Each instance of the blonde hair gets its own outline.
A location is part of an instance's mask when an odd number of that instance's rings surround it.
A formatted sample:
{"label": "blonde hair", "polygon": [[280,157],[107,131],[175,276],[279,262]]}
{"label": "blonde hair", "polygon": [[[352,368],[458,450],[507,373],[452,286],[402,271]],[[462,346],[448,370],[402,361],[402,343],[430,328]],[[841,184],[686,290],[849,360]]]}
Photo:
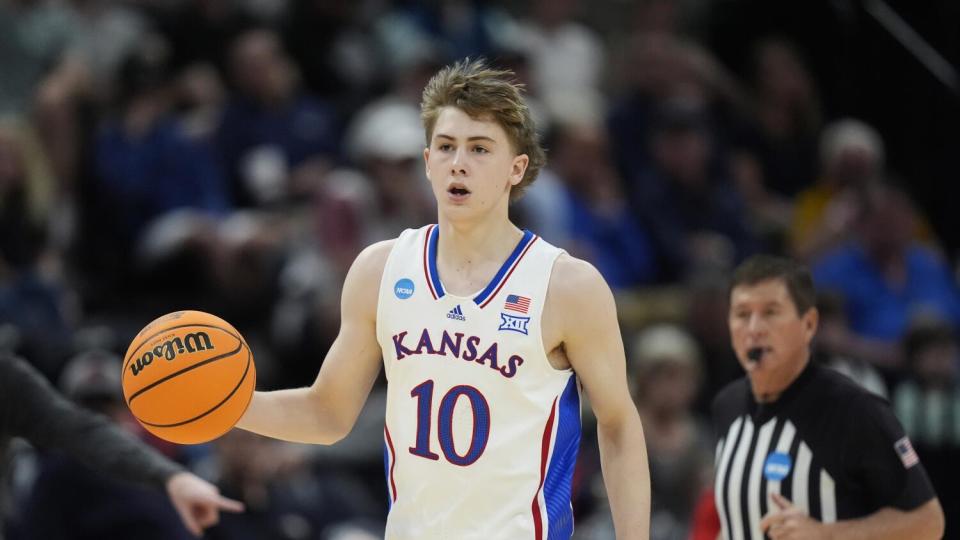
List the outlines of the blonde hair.
{"label": "blonde hair", "polygon": [[[21,162],[26,197],[27,213],[33,223],[39,225],[45,225],[55,203],[56,180],[52,171],[52,167],[35,130],[28,122],[9,116],[0,116],[0,138],[4,139],[3,144],[9,144]],[[6,203],[0,198],[0,206]]]}
{"label": "blonde hair", "polygon": [[446,107],[456,107],[475,119],[492,119],[504,129],[517,155],[526,154],[529,160],[522,181],[511,190],[510,198],[515,201],[535,179],[547,160],[539,141],[530,111],[522,95],[523,85],[515,81],[513,71],[491,69],[483,59],[465,59],[444,68],[431,78],[422,93],[421,114],[427,144],[429,146],[437,119],[442,109]]}

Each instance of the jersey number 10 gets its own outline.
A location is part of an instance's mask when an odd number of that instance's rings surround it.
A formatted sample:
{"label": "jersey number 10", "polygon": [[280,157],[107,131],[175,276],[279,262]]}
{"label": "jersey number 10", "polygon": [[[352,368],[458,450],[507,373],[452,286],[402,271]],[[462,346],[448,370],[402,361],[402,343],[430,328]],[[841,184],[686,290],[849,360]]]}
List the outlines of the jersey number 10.
{"label": "jersey number 10", "polygon": [[[452,388],[442,397],[438,415],[438,436],[440,447],[447,461],[458,466],[469,466],[478,460],[483,453],[489,438],[490,420],[490,412],[488,404],[481,392],[472,386],[460,385]],[[434,381],[427,380],[412,389],[411,396],[417,399],[417,423],[416,446],[408,448],[411,454],[431,460],[438,460],[439,456],[430,449],[430,434],[432,422],[432,408]],[[473,413],[473,427],[469,448],[463,456],[456,451],[453,438],[453,415],[456,403],[462,395],[468,398]]]}

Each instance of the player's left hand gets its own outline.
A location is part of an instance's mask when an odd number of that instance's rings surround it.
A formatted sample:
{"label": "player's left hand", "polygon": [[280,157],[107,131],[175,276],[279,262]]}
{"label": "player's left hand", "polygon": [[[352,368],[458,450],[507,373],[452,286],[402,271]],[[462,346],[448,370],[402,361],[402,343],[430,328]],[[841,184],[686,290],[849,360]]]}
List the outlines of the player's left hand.
{"label": "player's left hand", "polygon": [[222,496],[216,486],[189,472],[180,472],[173,475],[167,480],[166,489],[172,503],[188,530],[194,535],[199,537],[205,528],[215,525],[219,520],[219,511],[241,512],[245,509],[243,503]]}
{"label": "player's left hand", "polygon": [[773,540],[828,539],[828,528],[822,523],[811,518],[801,509],[793,505],[791,501],[774,492],[771,496],[775,509],[768,513],[760,522],[760,528]]}

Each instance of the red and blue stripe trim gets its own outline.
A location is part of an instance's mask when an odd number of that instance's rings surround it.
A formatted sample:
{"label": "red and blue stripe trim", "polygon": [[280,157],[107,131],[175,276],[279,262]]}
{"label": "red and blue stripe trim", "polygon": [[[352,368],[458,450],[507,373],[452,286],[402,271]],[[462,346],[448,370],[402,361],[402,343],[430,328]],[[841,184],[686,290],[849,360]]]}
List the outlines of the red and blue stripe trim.
{"label": "red and blue stripe trim", "polygon": [[[563,393],[555,400],[544,430],[541,448],[540,484],[532,502],[532,509],[536,540],[567,540],[572,536],[574,523],[571,502],[572,482],[581,433],[580,402],[578,383],[575,375],[571,375]],[[540,496],[543,492],[543,506],[546,516],[541,509]],[[556,435],[554,438],[554,425],[556,425]]]}
{"label": "red and blue stripe trim", "polygon": [[[474,303],[482,308],[489,304],[498,294],[530,248],[539,237],[530,231],[525,230],[522,238],[487,286],[473,298]],[[423,262],[424,272],[428,287],[434,299],[442,298],[445,293],[436,265],[439,234],[439,227],[435,224],[429,226],[425,235],[423,249]]]}

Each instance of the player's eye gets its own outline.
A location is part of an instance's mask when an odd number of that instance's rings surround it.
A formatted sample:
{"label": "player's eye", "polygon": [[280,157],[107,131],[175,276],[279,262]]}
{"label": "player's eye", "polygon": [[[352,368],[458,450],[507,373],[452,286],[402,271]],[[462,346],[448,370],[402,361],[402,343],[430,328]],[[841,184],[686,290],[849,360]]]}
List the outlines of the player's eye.
{"label": "player's eye", "polygon": [[474,147],[474,152],[478,153],[483,154],[489,153],[489,150],[482,146],[478,146]]}
{"label": "player's eye", "polygon": [[443,143],[438,146],[438,149],[442,151],[448,151],[452,149],[452,145],[451,144]]}

